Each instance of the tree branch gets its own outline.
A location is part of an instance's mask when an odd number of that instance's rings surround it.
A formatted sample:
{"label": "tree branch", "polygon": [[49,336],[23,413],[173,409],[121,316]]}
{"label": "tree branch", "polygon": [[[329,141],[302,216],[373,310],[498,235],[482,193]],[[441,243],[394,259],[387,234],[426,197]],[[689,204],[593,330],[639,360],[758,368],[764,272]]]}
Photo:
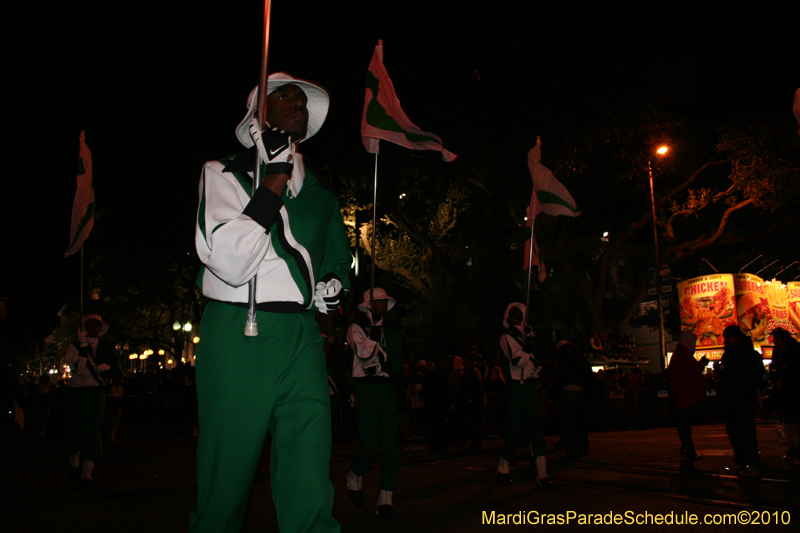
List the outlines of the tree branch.
{"label": "tree branch", "polygon": [[458,211],[455,207],[453,210],[453,216],[450,224],[443,230],[441,236],[438,238],[440,239],[446,236],[449,232],[451,230],[455,227],[457,220],[457,215]]}
{"label": "tree branch", "polygon": [[673,213],[668,220],[666,227],[667,236],[669,240],[673,241],[675,240],[674,227],[674,221],[676,217],[681,216],[687,216],[695,212],[694,210],[690,209],[684,209]]}
{"label": "tree branch", "polygon": [[[382,270],[395,272],[403,277],[417,289],[421,292],[426,292],[429,288],[422,278],[415,275],[406,268],[398,266],[390,266],[384,262],[380,261],[376,255],[375,260],[375,265]],[[359,239],[367,254],[372,258],[373,252],[369,238],[369,226],[365,224],[360,227]]]}
{"label": "tree branch", "polygon": [[[601,310],[611,261],[619,249],[627,240],[644,226],[652,217],[651,209],[647,209],[638,220],[621,232],[609,245],[599,258],[596,271],[595,281],[592,292],[592,302],[595,309]],[[661,196],[656,205],[657,209],[686,188],[700,176],[708,168],[730,161],[726,159],[719,161],[709,161],[696,170],[689,178],[670,191],[665,195]]]}
{"label": "tree branch", "polygon": [[678,260],[688,256],[702,249],[709,247],[719,240],[725,232],[731,216],[737,211],[742,209],[753,203],[753,199],[748,199],[728,208],[723,215],[716,231],[712,236],[706,239],[688,242],[676,247],[675,252],[675,258]]}
{"label": "tree branch", "polygon": [[454,270],[452,263],[447,255],[427,234],[416,231],[396,210],[393,209],[388,213],[392,220],[396,223],[413,239],[428,248],[447,270],[452,271]]}

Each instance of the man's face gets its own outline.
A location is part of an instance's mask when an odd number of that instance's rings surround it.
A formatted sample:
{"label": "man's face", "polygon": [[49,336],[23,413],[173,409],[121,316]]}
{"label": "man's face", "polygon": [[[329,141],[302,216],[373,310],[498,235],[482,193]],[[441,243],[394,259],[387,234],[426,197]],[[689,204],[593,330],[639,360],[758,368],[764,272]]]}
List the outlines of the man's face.
{"label": "man's face", "polygon": [[267,96],[267,121],[270,126],[289,133],[293,141],[299,141],[307,135],[308,121],[307,98],[303,90],[293,83],[279,87]]}
{"label": "man's face", "polygon": [[100,336],[100,331],[101,333],[102,326],[101,322],[95,319],[91,319],[86,322],[86,327],[87,335],[90,337],[96,338]]}
{"label": "man's face", "polygon": [[512,307],[509,311],[508,315],[507,322],[512,325],[518,325],[522,322],[523,318],[521,310],[517,307]]}
{"label": "man's face", "polygon": [[372,309],[376,312],[382,315],[386,314],[388,307],[388,299],[382,299],[380,300],[374,300],[373,302]]}

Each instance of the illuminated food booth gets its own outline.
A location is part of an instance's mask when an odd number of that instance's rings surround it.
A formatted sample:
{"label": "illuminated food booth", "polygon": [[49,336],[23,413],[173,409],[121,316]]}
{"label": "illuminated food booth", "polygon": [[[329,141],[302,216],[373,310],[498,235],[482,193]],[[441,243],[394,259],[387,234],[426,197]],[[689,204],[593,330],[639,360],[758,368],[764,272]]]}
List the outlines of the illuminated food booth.
{"label": "illuminated food booth", "polygon": [[681,329],[691,331],[698,337],[695,356],[698,360],[704,356],[712,361],[721,359],[724,348],[722,333],[727,326],[736,325],[751,338],[755,347],[760,348],[764,359],[770,359],[773,345],[772,332],[777,328],[784,328],[796,339],[800,340],[800,282],[791,282],[784,284],[777,280],[766,281],[755,275],[744,273],[731,274],[717,274],[702,276],[679,283]]}

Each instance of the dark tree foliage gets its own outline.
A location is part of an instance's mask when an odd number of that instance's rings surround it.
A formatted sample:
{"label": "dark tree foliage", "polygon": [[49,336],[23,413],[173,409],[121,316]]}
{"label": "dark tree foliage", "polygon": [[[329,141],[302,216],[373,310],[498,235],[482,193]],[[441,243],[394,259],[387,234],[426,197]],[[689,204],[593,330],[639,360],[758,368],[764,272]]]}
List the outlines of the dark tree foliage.
{"label": "dark tree foliage", "polygon": [[[540,108],[543,162],[573,194],[583,215],[575,218],[540,215],[536,220],[536,232],[550,276],[544,283],[533,281],[532,320],[546,336],[585,336],[594,331],[620,331],[632,320],[646,294],[646,269],[654,261],[649,169],[654,175],[660,257],[671,262],[675,278],[688,278],[705,273],[697,267],[702,258],[735,271],[755,255],[780,256],[786,265],[797,257],[796,219],[800,162],[800,143],[791,114],[777,117],[758,115],[721,120],[696,113],[692,86],[675,84],[666,72],[645,82],[636,77],[587,97],[557,121]],[[532,189],[524,158],[536,138],[520,124],[510,125],[506,135],[497,136],[480,105],[471,120],[452,128],[452,149],[462,157],[448,166],[433,153],[410,152],[384,143],[380,157],[376,264],[385,281],[405,290],[405,324],[414,329],[420,346],[441,356],[456,351],[477,339],[493,350],[503,309],[511,301],[525,301],[526,275],[521,269],[522,245],[529,234],[522,217]],[[356,225],[356,213],[371,210],[373,177],[365,172],[343,184],[343,202],[353,245],[371,255],[370,223],[362,217]],[[671,151],[663,158],[655,155],[656,146],[667,143]],[[521,116],[538,111],[532,104],[519,110]],[[652,325],[652,317],[638,317],[634,323]]]}

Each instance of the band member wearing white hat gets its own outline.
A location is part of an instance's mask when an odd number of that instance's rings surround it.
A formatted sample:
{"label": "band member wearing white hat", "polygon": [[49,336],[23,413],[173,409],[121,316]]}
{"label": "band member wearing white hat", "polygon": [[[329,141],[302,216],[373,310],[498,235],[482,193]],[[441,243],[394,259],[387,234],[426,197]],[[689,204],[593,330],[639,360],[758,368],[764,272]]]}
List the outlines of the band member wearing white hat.
{"label": "band member wearing white hat", "polygon": [[99,315],[89,314],[82,318],[78,339],[68,346],[65,356],[66,362],[70,368],[70,436],[68,444],[68,456],[70,467],[70,478],[73,482],[90,483],[95,462],[102,458],[101,428],[105,410],[106,391],[105,386],[114,362],[115,353],[112,347],[99,339],[110,328]]}
{"label": "band member wearing white hat", "polygon": [[500,345],[504,355],[504,360],[501,366],[506,382],[507,404],[508,408],[507,425],[501,456],[497,469],[496,476],[500,484],[507,485],[512,483],[509,464],[515,455],[519,437],[523,436],[523,444],[530,447],[532,469],[535,470],[536,482],[539,487],[548,490],[556,489],[556,483],[549,478],[546,469],[546,443],[541,421],[538,377],[541,367],[536,365],[533,353],[533,334],[530,328],[525,322],[526,306],[521,303],[511,303],[505,311],[503,325],[507,332],[500,338]]}
{"label": "band member wearing white hat", "polygon": [[[250,92],[247,115],[236,129],[237,138],[249,150],[236,156],[206,163],[202,172],[195,247],[204,266],[199,279],[203,293],[211,300],[203,315],[196,367],[200,435],[197,454],[198,500],[191,517],[191,532],[240,531],[251,486],[267,433],[271,435],[271,481],[280,532],[333,532],[341,529],[331,515],[334,491],[329,479],[331,431],[330,404],[323,341],[313,312],[336,313],[344,290],[349,289],[350,250],[338,200],[332,189],[298,152],[297,144],[315,135],[326,118],[329,100],[327,92],[316,84],[276,72],[268,80],[267,128],[262,131],[256,117],[257,89]],[[257,274],[257,337],[243,335],[248,309],[248,281]],[[252,191],[255,157],[260,157],[264,176],[259,189]]]}
{"label": "band member wearing white hat", "polygon": [[384,326],[384,317],[397,303],[381,288],[375,286],[370,307],[370,289],[364,293],[364,299],[358,308],[364,314],[360,321],[350,325],[347,335],[348,342],[354,353],[352,371],[358,432],[358,446],[352,459],[346,480],[349,498],[356,506],[364,506],[362,477],[367,471],[377,447],[381,448],[380,491],[375,512],[381,516],[390,517],[394,514],[393,493],[396,489],[399,460],[398,436],[399,426],[399,416],[394,383],[395,376],[402,374],[404,363],[402,341],[398,333]]}

